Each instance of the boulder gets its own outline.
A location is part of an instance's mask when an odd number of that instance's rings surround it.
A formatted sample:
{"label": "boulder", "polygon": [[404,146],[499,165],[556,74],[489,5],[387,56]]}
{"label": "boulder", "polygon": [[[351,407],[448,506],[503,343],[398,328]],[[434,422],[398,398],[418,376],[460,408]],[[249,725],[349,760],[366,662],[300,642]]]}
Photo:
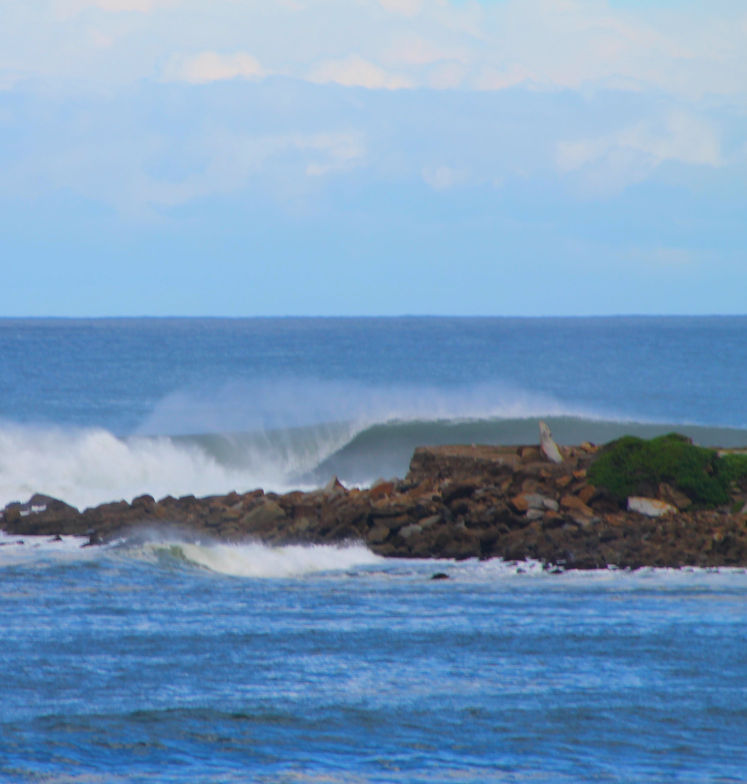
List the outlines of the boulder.
{"label": "boulder", "polygon": [[636,512],[645,516],[655,518],[677,513],[678,509],[674,506],[661,500],[651,498],[631,496],[627,501],[627,505],[628,511]]}
{"label": "boulder", "polygon": [[660,483],[658,490],[658,498],[663,501],[674,506],[679,510],[684,510],[692,505],[692,500],[686,494],[666,483]]}
{"label": "boulder", "polygon": [[554,441],[549,427],[544,421],[539,421],[540,441],[540,450],[545,457],[552,462],[558,464],[563,462],[563,458],[557,445]]}
{"label": "boulder", "polygon": [[285,513],[278,503],[272,500],[262,500],[253,507],[240,521],[240,527],[250,533],[261,533],[269,531],[275,528],[279,522],[285,518]]}

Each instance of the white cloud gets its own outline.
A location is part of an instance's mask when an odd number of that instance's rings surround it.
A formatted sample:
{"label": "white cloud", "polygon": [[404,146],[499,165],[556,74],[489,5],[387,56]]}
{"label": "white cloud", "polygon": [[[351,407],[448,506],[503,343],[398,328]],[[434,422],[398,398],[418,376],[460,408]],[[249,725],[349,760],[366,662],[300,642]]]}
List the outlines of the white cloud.
{"label": "white cloud", "polygon": [[467,62],[470,58],[469,50],[465,46],[441,45],[418,34],[407,34],[398,37],[387,49],[384,55],[386,62],[400,66],[426,66],[445,61]]}
{"label": "white cloud", "polygon": [[462,170],[457,169],[443,165],[424,167],[421,172],[422,179],[431,187],[435,190],[440,191],[446,190],[463,183],[467,180],[467,173]]}
{"label": "white cloud", "polygon": [[361,164],[365,156],[365,145],[358,134],[344,133],[327,133],[308,137],[301,143],[301,148],[314,151],[319,157],[307,165],[305,173],[309,176],[316,177],[350,169]]}
{"label": "white cloud", "polygon": [[711,124],[704,120],[681,112],[675,112],[668,117],[665,123],[657,126],[650,122],[641,122],[615,133],[595,139],[559,143],[557,159],[561,171],[571,171],[603,158],[616,149],[626,149],[648,156],[654,166],[669,160],[695,165],[721,166],[723,162],[717,133]]}
{"label": "white cloud", "polygon": [[267,74],[255,57],[243,52],[228,54],[206,51],[190,57],[176,56],[172,57],[164,70],[163,77],[164,81],[184,81],[195,84],[204,84],[212,82],[237,78],[259,78]]}
{"label": "white cloud", "polygon": [[62,16],[71,16],[92,8],[114,13],[123,12],[130,12],[149,13],[157,8],[177,5],[182,0],[54,0],[54,6],[58,14]]}
{"label": "white cloud", "polygon": [[437,89],[455,89],[459,87],[463,84],[466,73],[466,68],[461,63],[453,62],[436,64],[429,72],[427,78],[427,85],[432,88]]}
{"label": "white cloud", "polygon": [[392,13],[408,17],[416,16],[421,10],[423,6],[423,0],[378,0],[379,4],[386,10]]}
{"label": "white cloud", "polygon": [[353,132],[329,132],[308,134],[295,133],[255,136],[224,132],[218,132],[200,141],[201,154],[207,161],[198,171],[175,182],[160,180],[145,174],[145,167],[140,167],[137,201],[159,206],[172,206],[214,194],[240,191],[256,178],[262,177],[269,178],[268,188],[297,193],[305,190],[304,180],[350,169],[361,164],[365,157],[365,146],[361,137]]}
{"label": "white cloud", "polygon": [[522,84],[537,82],[535,75],[524,67],[517,64],[513,64],[503,69],[498,69],[490,67],[484,68],[477,74],[473,80],[473,85],[474,89],[489,91],[505,89]]}
{"label": "white cloud", "polygon": [[672,112],[664,122],[643,121],[601,137],[559,142],[556,148],[556,163],[559,170],[565,173],[581,171],[587,186],[596,191],[613,192],[646,178],[656,168],[665,162],[672,161],[692,165],[718,167],[724,164],[718,133],[710,122],[683,112]]}
{"label": "white cloud", "polygon": [[336,83],[344,86],[355,87],[362,87],[370,89],[401,89],[411,87],[412,83],[407,79],[396,74],[392,74],[371,62],[357,55],[352,55],[343,59],[326,61],[315,67],[308,75],[309,80],[316,83]]}
{"label": "white cloud", "polygon": [[[626,4],[622,8],[604,0],[506,0],[495,2],[431,0],[213,0],[208,4],[193,0],[47,0],[43,3],[1,1],[3,24],[0,28],[0,66],[58,83],[126,84],[162,75],[162,64],[181,52],[251,52],[267,70],[297,78],[379,89],[409,87],[499,90],[525,83],[536,89],[591,89],[610,87],[642,91],[655,90],[690,100],[711,94],[747,98],[747,35],[744,11],[723,2],[708,4]],[[213,79],[206,74],[256,75],[249,64],[223,62],[219,65],[197,64],[193,81]],[[83,28],[95,20],[98,33],[93,37]]]}

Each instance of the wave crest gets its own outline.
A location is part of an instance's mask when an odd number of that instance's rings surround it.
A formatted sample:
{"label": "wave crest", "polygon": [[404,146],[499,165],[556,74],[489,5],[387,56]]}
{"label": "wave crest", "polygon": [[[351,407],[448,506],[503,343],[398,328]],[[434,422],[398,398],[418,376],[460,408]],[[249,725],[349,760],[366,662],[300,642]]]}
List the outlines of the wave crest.
{"label": "wave crest", "polygon": [[181,542],[149,542],[139,550],[140,556],[146,560],[171,561],[183,562],[222,575],[247,578],[294,578],[324,572],[339,572],[379,564],[385,561],[362,545],[335,546],[329,545],[303,545],[271,546],[259,543],[225,544],[216,543],[208,544]]}

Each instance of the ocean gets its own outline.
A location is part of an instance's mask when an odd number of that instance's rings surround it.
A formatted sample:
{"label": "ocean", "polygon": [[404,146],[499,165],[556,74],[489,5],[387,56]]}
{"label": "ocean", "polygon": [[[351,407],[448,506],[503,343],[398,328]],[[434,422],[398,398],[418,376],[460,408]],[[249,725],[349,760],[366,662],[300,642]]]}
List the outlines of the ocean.
{"label": "ocean", "polygon": [[[362,546],[270,548],[259,544],[180,541],[155,530],[105,547],[82,547],[84,540],[0,536],[0,782],[742,782],[747,776],[747,569],[615,571],[549,573],[536,563],[413,561],[379,558]],[[391,318],[0,320],[0,507],[42,491],[81,508],[123,498],[317,487],[334,475],[349,486],[405,474],[414,446],[439,443],[536,443],[540,417],[549,423],[559,443],[604,442],[625,433],[649,435],[677,430],[708,446],[747,446],[747,317],[535,318]]]}

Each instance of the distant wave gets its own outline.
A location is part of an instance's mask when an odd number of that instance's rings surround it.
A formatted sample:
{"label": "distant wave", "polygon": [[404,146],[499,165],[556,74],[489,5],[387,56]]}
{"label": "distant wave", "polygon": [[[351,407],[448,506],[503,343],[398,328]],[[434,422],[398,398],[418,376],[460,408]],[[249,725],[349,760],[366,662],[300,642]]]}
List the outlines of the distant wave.
{"label": "distant wave", "polygon": [[[201,435],[119,437],[100,428],[75,429],[5,424],[0,426],[0,508],[13,500],[25,500],[36,491],[62,499],[80,508],[118,499],[129,500],[145,492],[159,498],[165,495],[207,494],[250,490],[258,487],[279,492],[318,485],[336,474],[345,484],[366,485],[380,477],[404,476],[415,446],[455,443],[525,444],[537,442],[537,416],[516,418],[496,417],[463,418],[393,419],[369,423],[347,421],[253,432],[206,433]],[[572,444],[588,440],[600,444],[626,433],[647,437],[674,430],[685,433],[703,445],[740,446],[747,444],[747,430],[667,423],[615,421],[588,417],[555,415],[545,417],[559,443]]]}

